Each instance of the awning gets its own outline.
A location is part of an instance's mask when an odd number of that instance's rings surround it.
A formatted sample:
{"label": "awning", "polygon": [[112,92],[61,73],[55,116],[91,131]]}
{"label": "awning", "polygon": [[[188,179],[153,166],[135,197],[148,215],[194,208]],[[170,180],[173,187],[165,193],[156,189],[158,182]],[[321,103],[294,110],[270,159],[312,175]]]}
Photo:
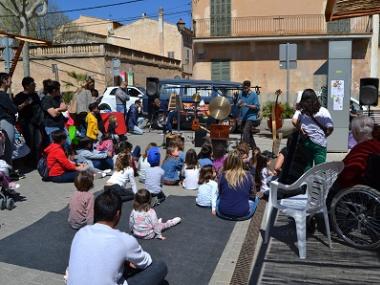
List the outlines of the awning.
{"label": "awning", "polygon": [[376,14],[380,14],[380,0],[327,0],[325,12],[326,21],[332,21],[336,20],[356,17],[365,16]]}
{"label": "awning", "polygon": [[35,38],[29,37],[24,36],[10,33],[5,32],[0,30],[0,37],[6,37],[14,39],[25,42],[33,43],[41,45],[49,45],[52,44],[48,41],[43,40]]}

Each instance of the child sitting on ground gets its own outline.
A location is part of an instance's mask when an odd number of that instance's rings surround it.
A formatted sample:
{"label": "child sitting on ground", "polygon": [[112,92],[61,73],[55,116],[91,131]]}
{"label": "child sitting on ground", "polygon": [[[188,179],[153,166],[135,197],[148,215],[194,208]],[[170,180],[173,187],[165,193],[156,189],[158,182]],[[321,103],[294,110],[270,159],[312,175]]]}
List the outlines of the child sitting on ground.
{"label": "child sitting on ground", "polygon": [[78,174],[74,181],[74,183],[76,190],[72,196],[69,203],[69,213],[68,222],[73,229],[79,229],[83,226],[93,224],[94,214],[94,195],[89,191],[93,186],[94,176],[92,172],[87,170],[88,171],[83,171]]}
{"label": "child sitting on ground", "polygon": [[208,165],[212,165],[213,163],[212,158],[211,160],[212,154],[212,145],[208,143],[204,143],[202,146],[200,151],[198,155],[198,162],[201,168],[202,167]]}
{"label": "child sitting on ground", "polygon": [[212,166],[208,165],[201,168],[199,178],[199,186],[197,195],[196,200],[196,205],[203,207],[210,207],[213,215],[216,215],[216,204],[218,193],[218,183],[213,180],[215,177],[215,173]]}
{"label": "child sitting on ground", "polygon": [[250,148],[248,144],[244,142],[240,142],[236,148],[239,153],[240,157],[243,161],[244,168],[245,170],[249,170],[249,154]]}
{"label": "child sitting on ground", "polygon": [[160,149],[155,146],[149,149],[147,157],[148,157],[148,161],[150,165],[150,167],[146,169],[145,174],[146,174],[145,179],[145,189],[149,191],[152,195],[152,207],[161,203],[165,200],[166,197],[162,190],[162,178],[164,174],[164,170],[160,166]]}
{"label": "child sitting on ground", "polygon": [[[134,171],[131,164],[131,155],[123,153],[118,155],[115,165],[114,172],[110,178],[105,184],[104,189],[110,189],[121,197],[122,201],[128,201],[133,199],[134,195],[137,191],[136,183],[134,177]],[[128,183],[131,187],[126,187]]]}
{"label": "child sitting on ground", "polygon": [[176,217],[163,223],[161,217],[159,220],[155,211],[151,206],[151,200],[152,198],[150,192],[144,189],[139,189],[135,196],[133,205],[133,209],[130,216],[129,225],[131,231],[135,237],[143,239],[150,239],[157,238],[162,240],[167,239],[162,235],[162,231],[169,228],[174,226],[181,222],[181,218]]}
{"label": "child sitting on ground", "polygon": [[150,167],[150,165],[148,161],[148,152],[150,148],[158,145],[155,143],[149,143],[145,150],[144,154],[141,156],[140,157],[138,161],[138,170],[139,180],[141,183],[145,183],[146,171],[146,169]]}
{"label": "child sitting on ground", "polygon": [[260,189],[257,195],[260,199],[264,196],[268,196],[269,194],[270,187],[270,183],[275,175],[271,169],[271,166],[273,158],[273,153],[272,153],[268,151],[264,151],[263,153],[257,155],[257,163],[256,168],[255,179],[256,189]]}
{"label": "child sitting on ground", "polygon": [[253,177],[255,177],[257,164],[257,159],[259,154],[261,154],[261,152],[260,148],[256,147],[255,146],[252,150],[252,156],[249,161],[249,169],[248,169],[250,173],[251,173]]}
{"label": "child sitting on ground", "polygon": [[114,153],[114,146],[113,141],[110,134],[108,132],[102,135],[100,140],[96,147],[96,150],[105,152],[110,153],[111,153],[113,158]]}
{"label": "child sitting on ground", "polygon": [[180,161],[179,156],[179,150],[177,144],[173,143],[171,143],[167,148],[167,152],[166,157],[162,165],[162,169],[164,170],[163,183],[165,185],[176,185],[178,184],[180,179],[179,174],[179,173],[182,169],[183,163]]}
{"label": "child sitting on ground", "polygon": [[226,145],[225,145],[221,143],[217,143],[213,148],[213,167],[219,177],[220,172],[221,173],[226,156],[227,150]]}
{"label": "child sitting on ground", "polygon": [[186,153],[185,159],[185,163],[182,170],[182,176],[184,177],[183,184],[183,188],[187,190],[194,190],[198,189],[199,171],[199,167],[197,157],[197,155],[194,149],[189,149]]}

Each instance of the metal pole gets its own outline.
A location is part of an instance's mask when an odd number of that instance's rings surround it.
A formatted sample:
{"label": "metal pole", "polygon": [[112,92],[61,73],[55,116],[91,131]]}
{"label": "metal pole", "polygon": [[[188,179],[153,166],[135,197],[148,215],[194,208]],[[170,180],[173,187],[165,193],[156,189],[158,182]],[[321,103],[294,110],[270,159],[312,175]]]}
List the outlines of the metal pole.
{"label": "metal pole", "polygon": [[287,82],[286,83],[286,102],[289,103],[289,95],[290,77],[290,67],[289,52],[290,44],[288,43],[286,43],[286,78]]}
{"label": "metal pole", "polygon": [[11,66],[11,54],[9,38],[5,38],[5,47],[4,52],[5,52],[4,56],[5,62],[5,72],[8,73],[9,73]]}
{"label": "metal pole", "polygon": [[180,103],[180,94],[177,94],[176,106],[177,112],[177,131],[180,132],[180,112],[181,108]]}

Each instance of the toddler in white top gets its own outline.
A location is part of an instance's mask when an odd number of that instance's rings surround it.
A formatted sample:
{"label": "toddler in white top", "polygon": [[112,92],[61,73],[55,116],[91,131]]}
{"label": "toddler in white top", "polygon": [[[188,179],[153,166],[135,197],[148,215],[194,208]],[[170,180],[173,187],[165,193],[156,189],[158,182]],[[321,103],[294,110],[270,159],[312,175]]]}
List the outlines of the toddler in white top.
{"label": "toddler in white top", "polygon": [[151,147],[155,147],[158,145],[155,143],[149,143],[145,150],[145,151],[144,155],[140,156],[139,160],[138,161],[138,170],[139,180],[142,184],[143,183],[145,182],[146,174],[146,169],[147,169],[151,166],[149,162],[148,161],[148,152]]}
{"label": "toddler in white top", "polygon": [[186,152],[185,161],[185,162],[181,173],[184,178],[183,183],[183,188],[187,190],[194,190],[198,189],[199,172],[200,170],[198,163],[197,155],[194,149],[190,149]]}
{"label": "toddler in white top", "polygon": [[140,189],[135,195],[133,206],[133,209],[130,216],[129,225],[131,231],[135,237],[145,239],[150,239],[157,238],[163,240],[166,238],[162,235],[162,231],[169,228],[174,226],[181,222],[181,218],[176,217],[163,223],[161,218],[159,220],[155,211],[151,206],[151,200],[152,198],[150,192],[144,189]]}
{"label": "toddler in white top", "polygon": [[211,165],[207,165],[202,167],[200,171],[199,180],[199,186],[197,195],[196,200],[196,205],[203,207],[211,207],[212,213],[214,216],[216,213],[216,203],[218,195],[218,184],[213,179],[216,175],[216,174]]}
{"label": "toddler in white top", "polygon": [[117,184],[118,185],[125,189],[127,189],[127,184],[129,184],[132,191],[135,193],[137,192],[137,188],[136,183],[134,177],[134,171],[131,164],[132,163],[131,154],[121,153],[117,156],[116,162],[114,168],[114,172],[110,178],[106,183],[106,186],[109,186]]}

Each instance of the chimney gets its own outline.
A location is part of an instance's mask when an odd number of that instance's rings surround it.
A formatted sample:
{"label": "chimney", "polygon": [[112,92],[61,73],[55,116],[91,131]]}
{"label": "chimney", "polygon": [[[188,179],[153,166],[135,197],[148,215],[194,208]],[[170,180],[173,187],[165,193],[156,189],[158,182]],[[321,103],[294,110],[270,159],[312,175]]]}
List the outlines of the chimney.
{"label": "chimney", "polygon": [[164,12],[163,8],[160,8],[159,11],[158,25],[159,37],[159,42],[160,54],[161,56],[165,56],[164,53],[164,22],[163,15],[164,17]]}

